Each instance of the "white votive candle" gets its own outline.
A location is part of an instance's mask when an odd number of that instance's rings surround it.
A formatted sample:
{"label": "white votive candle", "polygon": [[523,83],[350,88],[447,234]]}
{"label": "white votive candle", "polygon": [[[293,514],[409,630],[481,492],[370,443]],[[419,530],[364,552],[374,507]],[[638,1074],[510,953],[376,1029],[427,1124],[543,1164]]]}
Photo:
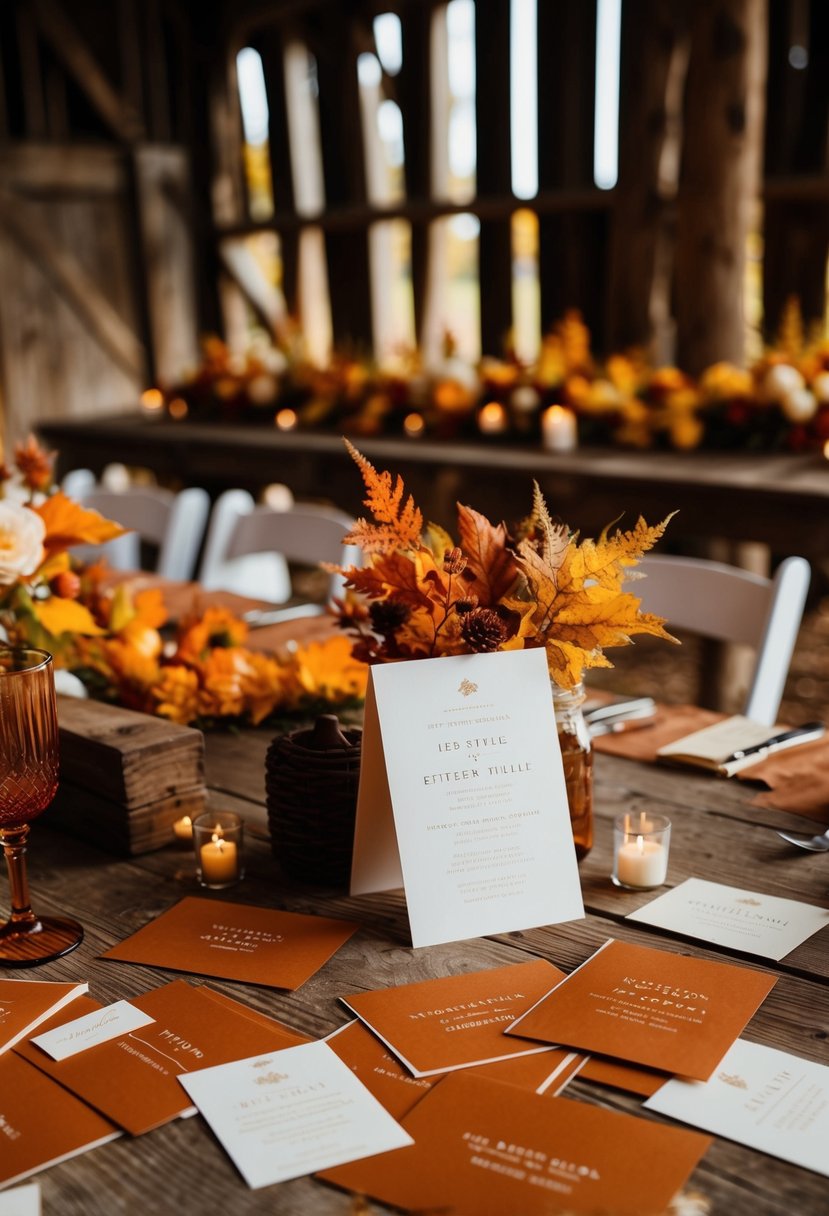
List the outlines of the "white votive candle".
{"label": "white votive candle", "polygon": [[481,407],[478,416],[478,426],[481,434],[490,435],[497,435],[504,434],[508,427],[508,417],[504,406],[498,402],[489,402]]}
{"label": "white votive candle", "polygon": [[617,886],[635,889],[649,889],[663,885],[666,880],[671,828],[670,821],[664,816],[652,815],[642,812],[637,815],[622,815],[614,821],[614,859],[612,879]]}
{"label": "white votive candle", "polygon": [[551,405],[542,415],[541,420],[542,442],[544,448],[550,451],[567,452],[575,450],[578,444],[578,434],[576,417],[572,410],[560,405]]}

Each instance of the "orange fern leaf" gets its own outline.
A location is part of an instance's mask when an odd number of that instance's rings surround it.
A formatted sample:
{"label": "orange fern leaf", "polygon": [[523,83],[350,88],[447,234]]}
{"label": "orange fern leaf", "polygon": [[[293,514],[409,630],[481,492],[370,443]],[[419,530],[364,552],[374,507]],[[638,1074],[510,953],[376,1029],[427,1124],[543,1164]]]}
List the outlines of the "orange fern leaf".
{"label": "orange fern leaf", "polygon": [[397,549],[407,550],[419,547],[424,518],[410,494],[404,501],[404,483],[399,475],[394,482],[389,471],[378,472],[373,466],[348,440],[344,439],[346,448],[360,469],[367,492],[364,502],[374,517],[373,523],[363,519],[358,520],[343,542],[359,545],[365,553],[374,553]]}

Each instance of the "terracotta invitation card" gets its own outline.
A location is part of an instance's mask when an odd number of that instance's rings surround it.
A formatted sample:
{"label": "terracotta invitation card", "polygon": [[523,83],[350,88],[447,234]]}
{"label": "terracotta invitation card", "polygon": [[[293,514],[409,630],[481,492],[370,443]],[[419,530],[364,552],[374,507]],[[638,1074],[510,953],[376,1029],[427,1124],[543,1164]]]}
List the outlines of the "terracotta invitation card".
{"label": "terracotta invitation card", "polygon": [[[395,1118],[401,1118],[446,1074],[442,1073],[416,1077],[357,1019],[330,1034],[325,1040],[329,1046]],[[516,1085],[531,1092],[558,1095],[586,1061],[584,1056],[553,1048],[544,1052],[519,1056],[467,1069],[469,1073]]]}
{"label": "terracotta invitation card", "polygon": [[776,960],[782,959],[810,936],[829,925],[829,909],[698,879],[690,878],[628,915],[627,919],[656,926],[684,935],[716,943],[737,950]]}
{"label": "terracotta invitation card", "polygon": [[79,996],[88,991],[88,983],[62,983],[58,982],[0,979],[0,1054],[25,1037],[42,1022]]}
{"label": "terracotta invitation card", "polygon": [[670,1080],[645,1104],[648,1108],[805,1168],[829,1177],[829,1068],[784,1052],[740,1039],[730,1048],[707,1083]]}
{"label": "terracotta invitation card", "polygon": [[179,1079],[251,1188],[258,1188],[410,1144],[411,1138],[325,1042],[315,1042],[189,1073]]}
{"label": "terracotta invitation card", "polygon": [[360,927],[352,922],[187,896],[166,912],[105,953],[100,957],[291,990],[296,989],[321,967]]}
{"label": "terracotta invitation card", "polygon": [[[259,1051],[271,1051],[298,1044],[302,1039],[276,1024],[269,1026],[224,1005],[180,979],[132,999],[130,1004],[153,1019],[151,1024],[57,1062],[30,1041],[17,1046],[14,1050],[131,1134],[138,1135],[193,1110],[177,1079],[186,1072],[242,1058]],[[77,1013],[87,1013],[101,1006],[87,998],[79,998]]]}
{"label": "terracotta invitation card", "polygon": [[401,1121],[415,1145],[325,1172],[323,1179],[394,1207],[411,1211],[462,1212],[465,1216],[548,1215],[555,1210],[637,1216],[664,1211],[709,1147],[710,1137],[560,1098],[544,1097],[466,1073],[454,1073],[440,1083]]}
{"label": "terracotta invitation card", "polygon": [[584,913],[545,653],[539,649],[394,662],[371,667],[367,692],[351,886],[352,895],[404,886],[414,947],[583,918]]}
{"label": "terracotta invitation card", "polygon": [[590,1081],[643,1096],[649,1096],[656,1092],[670,1078],[667,1074],[616,1060],[595,1056],[588,1056],[579,1070],[578,1075],[580,1079]]}
{"label": "terracotta invitation card", "polygon": [[530,1044],[504,1035],[505,1028],[533,1006],[564,974],[543,959],[341,997],[342,1002],[372,1030],[415,1076],[426,1076],[544,1050],[539,1043]]}
{"label": "terracotta invitation card", "polygon": [[0,1187],[18,1181],[44,1168],[70,1158],[120,1136],[121,1131],[74,1095],[23,1059],[14,1051],[0,1057]]}
{"label": "terracotta invitation card", "polygon": [[566,1045],[693,1079],[706,1080],[775,984],[777,978],[747,967],[705,960],[610,940],[506,1030],[508,1034]]}

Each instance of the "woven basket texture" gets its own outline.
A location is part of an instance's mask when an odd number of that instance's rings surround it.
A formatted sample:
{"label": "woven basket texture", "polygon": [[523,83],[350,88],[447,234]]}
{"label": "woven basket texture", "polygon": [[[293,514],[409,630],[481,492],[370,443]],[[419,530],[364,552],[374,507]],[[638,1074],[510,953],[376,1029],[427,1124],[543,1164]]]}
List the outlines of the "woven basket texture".
{"label": "woven basket texture", "polygon": [[340,887],[347,886],[350,874],[360,763],[362,730],[355,728],[342,731],[350,746],[321,750],[308,746],[312,731],[299,731],[273,739],[266,756],[266,801],[273,854],[286,875],[304,882]]}

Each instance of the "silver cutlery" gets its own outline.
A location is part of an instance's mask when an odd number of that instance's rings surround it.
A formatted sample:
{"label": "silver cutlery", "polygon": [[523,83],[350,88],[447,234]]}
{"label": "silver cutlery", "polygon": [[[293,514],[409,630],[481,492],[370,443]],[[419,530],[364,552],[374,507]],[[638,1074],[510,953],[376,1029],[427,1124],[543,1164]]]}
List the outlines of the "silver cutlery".
{"label": "silver cutlery", "polygon": [[818,852],[823,851],[829,851],[829,828],[824,833],[816,836],[808,836],[794,835],[778,830],[777,833],[780,837],[789,843],[805,850]]}
{"label": "silver cutlery", "polygon": [[323,614],[325,610],[322,605],[311,603],[305,603],[271,610],[267,609],[254,609],[243,613],[241,619],[252,628],[256,628],[301,618],[315,616]]}

